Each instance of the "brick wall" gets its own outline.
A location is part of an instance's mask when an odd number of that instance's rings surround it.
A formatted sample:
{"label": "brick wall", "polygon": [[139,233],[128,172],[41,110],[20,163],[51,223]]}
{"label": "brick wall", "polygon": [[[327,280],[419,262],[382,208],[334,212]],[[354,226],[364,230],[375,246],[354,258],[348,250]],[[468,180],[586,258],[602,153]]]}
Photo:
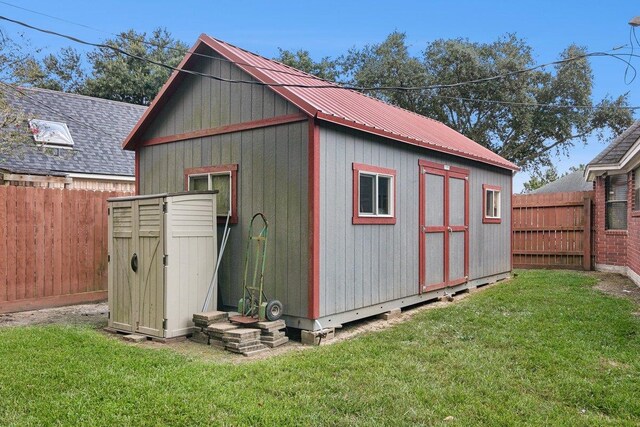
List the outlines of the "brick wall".
{"label": "brick wall", "polygon": [[[600,264],[616,266],[627,266],[627,250],[628,230],[605,230],[605,179],[602,177],[597,177],[595,184],[595,205],[594,209],[595,241],[595,259],[596,264]],[[627,200],[632,201],[633,189],[632,182],[628,182]],[[633,253],[639,269],[634,271],[640,271],[640,253],[634,248]],[[632,203],[628,203],[627,207],[628,215],[628,224],[631,224],[631,215]],[[636,227],[640,228],[640,217],[638,217],[634,223]],[[637,233],[633,233],[635,240],[638,240]]]}
{"label": "brick wall", "polygon": [[630,172],[629,177],[628,220],[627,255],[627,265],[636,273],[640,274],[640,206],[635,206],[634,203],[633,185],[634,179],[634,172]]}

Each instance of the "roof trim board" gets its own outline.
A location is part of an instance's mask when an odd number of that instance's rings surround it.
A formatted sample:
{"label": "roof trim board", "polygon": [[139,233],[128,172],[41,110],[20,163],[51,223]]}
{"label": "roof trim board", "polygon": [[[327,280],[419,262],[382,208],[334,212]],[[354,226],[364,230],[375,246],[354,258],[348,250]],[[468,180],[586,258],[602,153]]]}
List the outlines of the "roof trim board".
{"label": "roof trim board", "polygon": [[[259,82],[276,85],[286,83],[298,84],[309,79],[316,80],[336,88],[320,89],[327,92],[317,93],[311,89],[298,89],[282,86],[267,86],[273,91],[297,107],[310,117],[344,126],[405,143],[477,161],[513,171],[520,170],[517,166],[445,125],[437,121],[391,105],[351,90],[343,88],[334,83],[325,81],[275,61],[262,57],[201,33],[198,40],[177,68],[186,68],[195,56],[191,53],[205,45],[232,63]],[[152,120],[158,113],[159,106],[164,104],[184,75],[176,70],[172,74],[141,119],[122,144],[124,149],[135,150],[143,133]],[[272,67],[275,74],[281,81],[270,75],[272,71],[259,69]],[[336,90],[345,91],[345,97],[336,96]],[[470,150],[459,149],[464,146]],[[440,142],[433,141],[433,137]]]}

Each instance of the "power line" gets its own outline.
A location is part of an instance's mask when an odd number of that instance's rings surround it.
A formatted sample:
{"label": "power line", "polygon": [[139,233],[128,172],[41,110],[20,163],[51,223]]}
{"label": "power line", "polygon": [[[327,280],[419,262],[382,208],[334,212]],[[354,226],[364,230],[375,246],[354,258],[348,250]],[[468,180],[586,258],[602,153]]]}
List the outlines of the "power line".
{"label": "power line", "polygon": [[[595,110],[599,107],[591,105],[564,105],[543,103],[529,102],[506,101],[474,98],[451,96],[436,94],[430,96],[455,100],[459,100],[467,102],[479,102],[493,104],[520,106],[527,106],[545,108],[555,108],[578,109],[588,109]],[[640,110],[640,105],[635,107],[617,107],[626,110]]]}
{"label": "power line", "polygon": [[[41,12],[30,9],[3,1],[0,1],[0,3],[12,7],[35,14],[57,20],[91,30],[110,35],[123,38],[130,41],[139,42],[149,46],[178,52],[182,55],[191,54],[191,55],[236,65],[240,65],[262,70],[267,71],[275,72],[286,75],[299,76],[299,72],[292,72],[240,62],[236,62],[216,56],[204,54],[187,49],[178,48],[167,45],[163,45],[146,40],[143,38],[137,38],[129,36],[125,33],[118,34],[103,30],[80,23],[72,21]],[[315,76],[309,75],[319,80],[325,80]],[[288,67],[286,64],[282,64]]]}
{"label": "power line", "polygon": [[[196,71],[177,68],[164,63],[139,56],[126,51],[120,48],[106,44],[89,42],[69,35],[41,28],[16,20],[2,16],[0,16],[0,20],[4,20],[36,31],[64,38],[80,44],[112,50],[126,56],[162,67],[170,70],[212,79],[228,83],[237,83],[273,87],[283,87],[315,89],[329,88],[334,89],[344,89],[364,92],[393,90],[402,91],[432,90],[458,87],[466,85],[488,82],[528,73],[552,65],[557,65],[591,57],[611,57],[628,64],[630,63],[619,56],[639,56],[630,54],[622,54],[618,55],[605,52],[592,52],[546,63],[527,68],[493,76],[455,83],[423,86],[387,86],[365,87],[346,85],[339,85],[334,83],[326,84],[311,85],[288,83],[269,83],[252,80],[242,80],[228,79],[213,75]],[[310,78],[321,81],[318,77],[306,74]],[[240,64],[232,61],[228,61],[234,64]]]}

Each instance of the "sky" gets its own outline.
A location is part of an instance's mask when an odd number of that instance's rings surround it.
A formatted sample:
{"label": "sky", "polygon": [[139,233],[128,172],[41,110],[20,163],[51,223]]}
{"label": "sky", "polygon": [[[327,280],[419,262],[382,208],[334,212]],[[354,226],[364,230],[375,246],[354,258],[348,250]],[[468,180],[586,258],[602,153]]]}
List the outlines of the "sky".
{"label": "sky", "polygon": [[[604,1],[585,0],[483,1],[347,1],[237,1],[192,0],[172,1],[126,0],[93,2],[62,0],[0,0],[0,15],[97,43],[132,28],[139,32],[149,32],[158,27],[166,27],[174,37],[191,46],[202,32],[267,57],[277,56],[279,48],[291,50],[307,49],[315,60],[325,56],[337,57],[351,48],[382,42],[394,30],[405,32],[412,54],[420,55],[427,43],[440,38],[466,38],[475,42],[490,42],[507,33],[514,33],[525,40],[533,49],[536,63],[546,63],[557,59],[561,51],[572,43],[587,47],[587,51],[608,51],[616,47],[630,44],[630,19],[640,15],[640,7],[635,2],[614,0]],[[596,102],[607,94],[614,97],[628,92],[631,106],[640,106],[640,78],[625,81],[625,64],[612,58],[593,58],[591,62],[594,76],[593,96]],[[82,51],[84,47],[60,38],[35,32],[1,20],[0,30],[13,38],[22,32],[37,47],[48,53],[70,45]],[[558,172],[563,173],[570,167],[589,162],[607,145],[594,139],[586,145],[579,143],[566,155],[554,159]],[[514,179],[514,191],[519,192],[529,176],[519,172]],[[68,21],[61,21],[11,6],[17,6]],[[640,57],[631,61],[640,71]],[[640,53],[640,46],[636,45],[636,53]]]}

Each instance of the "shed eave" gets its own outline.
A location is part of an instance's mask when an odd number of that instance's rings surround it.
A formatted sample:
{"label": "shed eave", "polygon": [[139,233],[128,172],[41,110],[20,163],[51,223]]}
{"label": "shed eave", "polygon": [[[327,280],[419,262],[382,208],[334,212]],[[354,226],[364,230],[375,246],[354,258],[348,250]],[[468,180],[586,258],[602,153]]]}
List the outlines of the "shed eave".
{"label": "shed eave", "polygon": [[519,167],[512,163],[505,164],[468,153],[443,146],[407,137],[377,128],[371,127],[333,115],[319,112],[317,115],[318,120],[339,125],[390,139],[411,145],[420,147],[452,155],[458,157],[469,159],[501,168],[515,172],[520,171]]}

